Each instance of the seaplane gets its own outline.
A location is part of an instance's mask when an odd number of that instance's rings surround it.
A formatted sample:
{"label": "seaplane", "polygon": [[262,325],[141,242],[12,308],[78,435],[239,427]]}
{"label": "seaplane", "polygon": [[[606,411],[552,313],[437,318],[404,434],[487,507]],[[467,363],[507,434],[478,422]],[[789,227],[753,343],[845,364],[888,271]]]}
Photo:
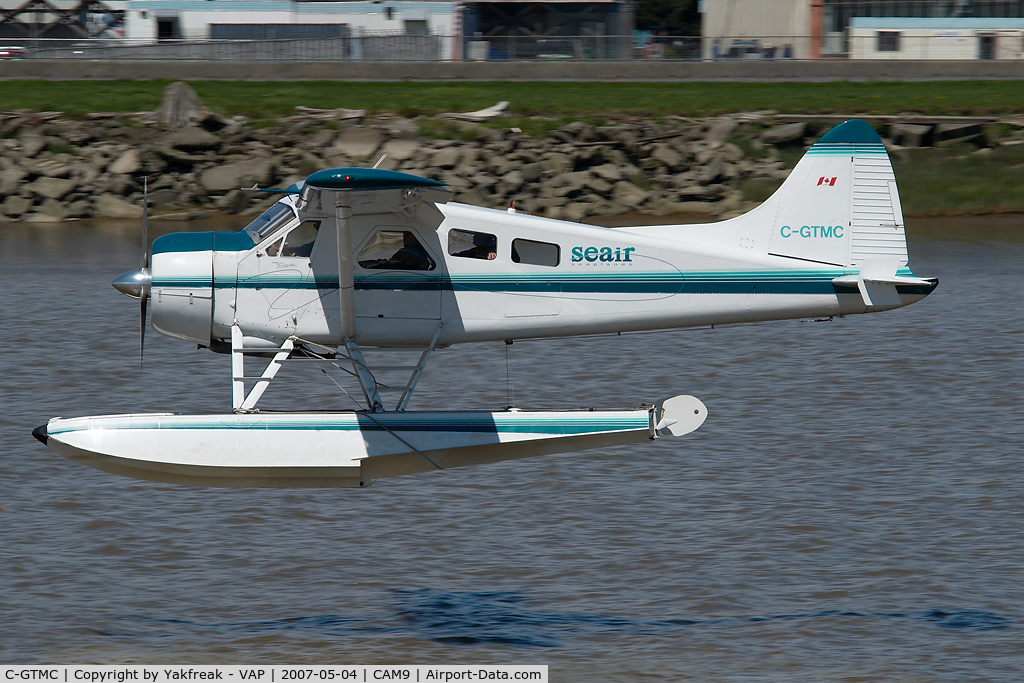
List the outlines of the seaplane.
{"label": "seaplane", "polygon": [[[143,342],[149,304],[155,331],[230,356],[232,409],[219,414],[157,413],[55,418],[33,431],[35,437],[63,457],[107,472],[158,482],[221,487],[366,487],[381,478],[593,448],[683,437],[702,426],[709,412],[701,400],[687,394],[667,397],[626,410],[529,411],[510,406],[476,411],[406,410],[433,350],[468,343],[633,332],[787,319],[819,319],[892,310],[918,301],[936,289],[938,279],[917,277],[909,268],[903,216],[892,166],[882,141],[870,125],[854,118],[833,128],[812,145],[774,195],[747,214],[710,224],[605,228],[453,202],[447,185],[427,178],[372,167],[320,170],[280,192],[280,199],[239,232],[176,233],[160,236],[148,250],[144,217],[142,266],[115,279],[113,287],[140,300]],[[349,374],[360,409],[294,413],[260,410],[258,403],[281,368],[292,362],[328,364]],[[374,366],[363,353],[370,350],[405,349],[419,359],[404,366]],[[402,373],[403,381],[382,381],[388,371]]]}

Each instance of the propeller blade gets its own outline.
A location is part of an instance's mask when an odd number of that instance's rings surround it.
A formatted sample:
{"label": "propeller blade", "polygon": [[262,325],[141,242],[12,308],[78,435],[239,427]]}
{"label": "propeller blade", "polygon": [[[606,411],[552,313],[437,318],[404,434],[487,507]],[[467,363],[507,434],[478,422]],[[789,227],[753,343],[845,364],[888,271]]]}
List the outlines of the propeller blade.
{"label": "propeller blade", "polygon": [[148,226],[148,177],[144,177],[144,210],[142,224],[142,254],[140,268],[149,268],[149,262]]}
{"label": "propeller blade", "polygon": [[[149,265],[148,218],[148,177],[144,177],[144,210],[142,224],[142,235],[141,237],[142,245],[141,269],[148,269]],[[146,329],[149,292],[148,287],[140,292],[140,317],[141,321],[140,330],[140,370],[143,366],[145,333]]]}
{"label": "propeller blade", "polygon": [[144,344],[147,321],[147,311],[149,295],[148,289],[140,295],[140,312],[141,316],[140,339],[140,368],[142,367],[144,352]]}

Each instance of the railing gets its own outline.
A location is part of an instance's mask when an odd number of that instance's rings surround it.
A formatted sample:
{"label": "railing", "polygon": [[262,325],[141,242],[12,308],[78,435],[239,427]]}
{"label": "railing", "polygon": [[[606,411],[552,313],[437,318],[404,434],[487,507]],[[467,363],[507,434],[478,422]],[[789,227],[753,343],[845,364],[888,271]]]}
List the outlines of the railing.
{"label": "railing", "polygon": [[711,37],[626,35],[535,36],[513,35],[462,37],[434,34],[365,34],[342,37],[269,40],[26,40],[0,39],[0,53],[12,47],[17,49],[8,58],[63,60],[119,60],[140,61],[163,60],[253,62],[258,61],[332,62],[351,61],[388,62],[478,61],[483,62],[522,61],[623,61],[628,60],[740,62],[823,59],[880,60],[1024,60],[1024,30],[937,30],[913,34],[909,32],[850,29],[848,35],[806,36]]}
{"label": "railing", "polygon": [[308,62],[371,61],[441,61],[444,37],[436,35],[385,34],[333,38],[266,40],[163,40],[147,42],[103,40],[96,41],[35,40],[25,50],[23,58],[55,60],[151,61],[157,60],[250,62],[259,61]]}

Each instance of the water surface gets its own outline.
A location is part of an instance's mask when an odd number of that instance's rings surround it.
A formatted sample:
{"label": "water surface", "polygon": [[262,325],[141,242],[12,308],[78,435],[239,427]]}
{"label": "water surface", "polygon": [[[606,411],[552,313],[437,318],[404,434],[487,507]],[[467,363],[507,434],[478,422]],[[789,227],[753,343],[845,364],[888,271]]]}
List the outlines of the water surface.
{"label": "water surface", "polygon": [[[139,370],[137,304],[109,287],[112,277],[137,266],[139,246],[130,224],[0,228],[3,348],[0,367],[0,661],[7,663],[549,663],[554,681],[1018,681],[1024,673],[1022,445],[1024,228],[1019,218],[911,221],[910,250],[914,272],[942,279],[934,295],[908,309],[823,323],[787,322],[614,337],[518,342],[510,348],[516,403],[525,408],[629,406],[677,393],[692,393],[706,402],[711,415],[701,430],[684,439],[381,480],[368,490],[217,490],[138,482],[74,465],[37,443],[28,433],[51,416],[165,410],[223,411],[230,407],[229,360],[149,331],[145,367]],[[508,403],[504,344],[477,344],[437,352],[420,385],[412,408],[492,408]],[[263,400],[274,408],[347,408],[353,405],[314,369],[289,369]]]}

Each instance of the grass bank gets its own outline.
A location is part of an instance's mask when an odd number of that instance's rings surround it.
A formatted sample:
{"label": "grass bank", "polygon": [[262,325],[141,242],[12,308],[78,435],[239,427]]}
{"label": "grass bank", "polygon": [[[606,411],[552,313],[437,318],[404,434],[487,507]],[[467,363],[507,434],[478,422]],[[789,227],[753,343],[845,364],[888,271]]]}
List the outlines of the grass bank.
{"label": "grass bank", "polygon": [[[512,113],[523,116],[606,116],[612,114],[709,116],[733,112],[771,109],[788,113],[892,114],[910,112],[932,115],[1009,115],[1024,112],[1024,80],[1019,81],[764,83],[550,83],[527,82],[429,83],[196,81],[191,84],[207,107],[228,116],[240,114],[256,118],[273,118],[293,113],[296,105],[324,108],[346,107],[413,115],[480,109],[501,100],[510,100]],[[130,112],[156,109],[167,81],[11,81],[0,82],[0,102],[3,109],[57,110],[74,116],[94,112]]]}
{"label": "grass bank", "polygon": [[[206,106],[226,116],[246,115],[257,128],[294,112],[295,105],[323,108],[347,107],[412,116],[479,109],[509,99],[511,116],[492,125],[518,127],[537,137],[573,118],[599,124],[623,116],[661,117],[671,115],[698,117],[769,109],[787,113],[974,115],[1018,116],[1024,113],[1024,81],[1006,81],[830,83],[467,83],[221,82],[199,81],[191,83]],[[981,149],[966,145],[941,149],[901,150],[893,159],[906,214],[921,216],[971,213],[1024,212],[1024,148],[1024,144]],[[0,81],[0,107],[6,110],[61,111],[75,118],[89,113],[151,111],[158,106],[168,81],[16,81]],[[447,122],[421,118],[421,132],[432,137],[458,136],[460,131]],[[761,200],[771,193],[772,181],[751,186],[748,199]],[[1017,134],[1007,126],[996,126],[990,140]],[[781,150],[790,166],[800,157],[800,148]],[[733,141],[742,146],[752,138]]]}

